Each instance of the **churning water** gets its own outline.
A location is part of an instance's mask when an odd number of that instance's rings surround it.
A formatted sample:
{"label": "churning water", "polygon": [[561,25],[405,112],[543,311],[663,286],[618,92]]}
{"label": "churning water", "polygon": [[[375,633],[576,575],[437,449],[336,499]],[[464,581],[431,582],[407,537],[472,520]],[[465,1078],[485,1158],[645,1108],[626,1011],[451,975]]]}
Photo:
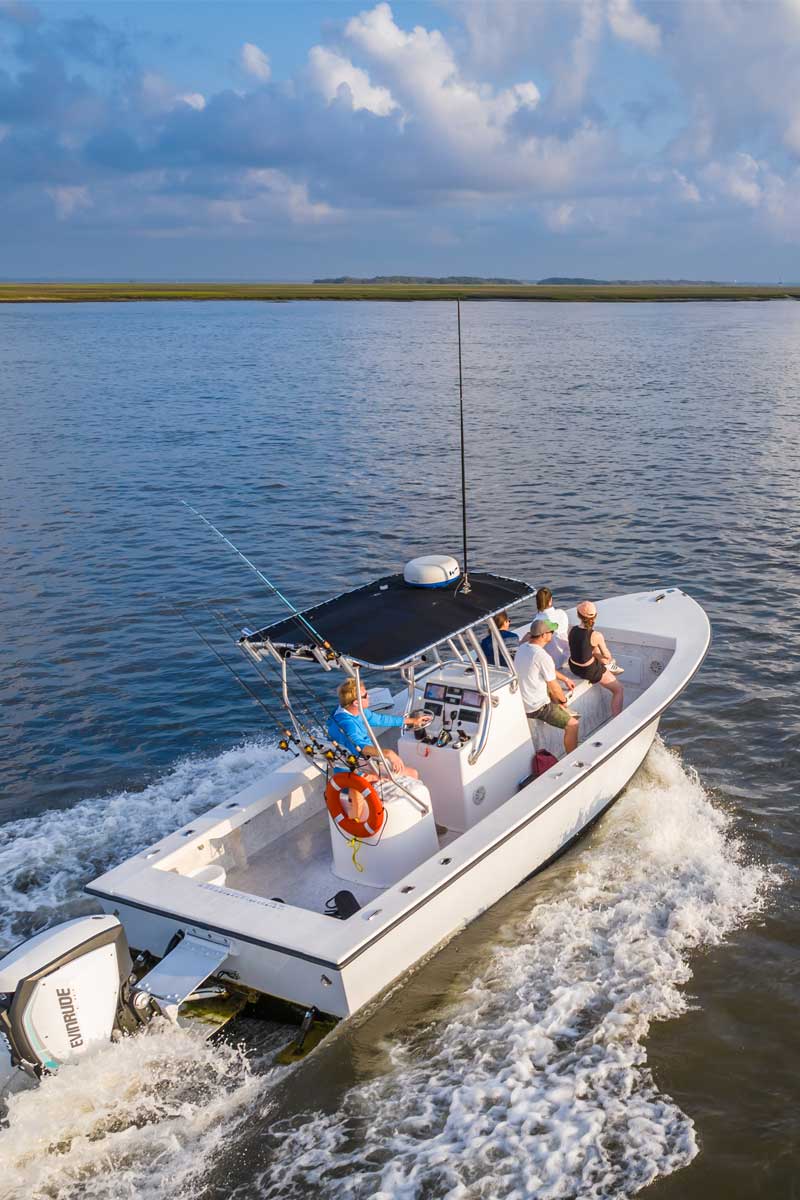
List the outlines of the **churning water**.
{"label": "churning water", "polygon": [[[36,1089],[8,1095],[0,1142],[0,1197],[485,1197],[628,1197],[650,1183],[652,1196],[790,1196],[797,1165],[798,928],[791,898],[800,841],[796,807],[798,698],[787,682],[800,663],[800,645],[785,616],[798,601],[796,491],[800,308],[791,305],[617,306],[473,305],[464,311],[472,562],[552,586],[561,603],[648,586],[680,584],[708,608],[716,639],[702,672],[662,722],[662,737],[624,795],[588,837],[546,873],[517,889],[371,1011],[343,1028],[310,1059],[289,1071],[268,1066],[272,1033],[245,1021],[211,1046],[168,1027],[105,1049]],[[278,760],[262,718],[163,600],[205,598],[248,621],[274,616],[271,600],[177,503],[195,502],[299,603],[397,567],[413,553],[458,546],[459,519],[454,431],[454,315],[446,305],[13,306],[0,314],[0,394],[7,427],[2,450],[2,532],[8,556],[0,607],[5,752],[0,761],[0,949],[59,919],[93,909],[80,889],[103,870],[251,782]]]}

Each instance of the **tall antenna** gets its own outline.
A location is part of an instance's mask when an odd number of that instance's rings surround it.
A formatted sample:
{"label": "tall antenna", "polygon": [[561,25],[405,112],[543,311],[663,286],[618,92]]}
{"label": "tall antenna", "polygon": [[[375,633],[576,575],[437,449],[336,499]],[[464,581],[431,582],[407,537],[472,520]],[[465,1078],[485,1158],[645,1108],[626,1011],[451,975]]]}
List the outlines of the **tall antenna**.
{"label": "tall antenna", "polygon": [[464,434],[463,393],[460,299],[457,299],[458,353],[459,379],[460,429],[461,471],[462,513],[462,527],[464,570],[462,578],[456,589],[456,594],[460,591],[468,595],[472,590],[468,575],[467,519],[466,512],[465,440]]}

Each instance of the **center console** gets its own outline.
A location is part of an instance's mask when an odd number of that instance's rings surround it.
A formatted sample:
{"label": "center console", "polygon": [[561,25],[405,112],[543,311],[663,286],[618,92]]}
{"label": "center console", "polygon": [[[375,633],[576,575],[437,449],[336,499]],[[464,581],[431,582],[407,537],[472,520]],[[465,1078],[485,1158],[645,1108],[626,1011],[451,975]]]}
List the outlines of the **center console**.
{"label": "center console", "polygon": [[[404,761],[416,769],[429,790],[437,824],[451,830],[464,831],[516,793],[518,782],[529,774],[532,754],[531,736],[518,687],[505,669],[489,669],[491,696],[485,696],[478,690],[474,671],[458,662],[439,667],[425,679],[422,706],[432,719],[425,729],[415,732],[406,730],[399,739],[398,750]],[[488,735],[482,750],[476,757],[487,712],[490,705]]]}

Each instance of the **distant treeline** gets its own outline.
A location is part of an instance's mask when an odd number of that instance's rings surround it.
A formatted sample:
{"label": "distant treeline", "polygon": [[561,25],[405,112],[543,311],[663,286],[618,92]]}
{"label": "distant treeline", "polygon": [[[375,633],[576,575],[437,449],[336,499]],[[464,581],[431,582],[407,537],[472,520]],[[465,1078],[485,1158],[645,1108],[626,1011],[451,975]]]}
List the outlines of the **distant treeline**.
{"label": "distant treeline", "polygon": [[613,280],[579,277],[549,277],[535,281],[501,277],[483,277],[462,275],[441,277],[406,275],[383,275],[371,277],[342,276],[338,277],[314,279],[313,283],[319,285],[367,285],[396,284],[425,285],[475,285],[488,284],[523,285],[532,283],[542,285],[591,286],[632,286],[647,285],[670,286],[694,284],[704,286],[724,286],[710,280],[662,279],[647,279],[641,280],[619,279]]}
{"label": "distant treeline", "polygon": [[634,286],[647,285],[670,286],[693,285],[706,286],[726,286],[712,280],[662,279],[619,279],[613,280],[576,277],[548,277],[537,281],[540,285],[603,286]]}
{"label": "distant treeline", "polygon": [[460,284],[467,285],[494,284],[521,285],[527,281],[512,278],[463,276],[434,277],[407,275],[387,275],[367,278],[345,276],[312,280],[314,284],[328,285],[371,284],[421,284],[444,285]]}

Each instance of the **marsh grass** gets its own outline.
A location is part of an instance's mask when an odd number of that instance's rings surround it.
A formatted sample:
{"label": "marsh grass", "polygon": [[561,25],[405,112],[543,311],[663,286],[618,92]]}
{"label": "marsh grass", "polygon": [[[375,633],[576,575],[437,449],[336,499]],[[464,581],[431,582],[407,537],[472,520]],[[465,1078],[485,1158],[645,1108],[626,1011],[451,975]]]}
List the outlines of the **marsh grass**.
{"label": "marsh grass", "polygon": [[17,303],[248,300],[279,302],[310,300],[426,301],[464,299],[563,302],[625,302],[800,299],[800,287],[699,284],[612,284],[594,285],[482,284],[468,285],[446,284],[408,284],[214,283],[176,282],[87,283],[83,282],[0,283],[0,301]]}

